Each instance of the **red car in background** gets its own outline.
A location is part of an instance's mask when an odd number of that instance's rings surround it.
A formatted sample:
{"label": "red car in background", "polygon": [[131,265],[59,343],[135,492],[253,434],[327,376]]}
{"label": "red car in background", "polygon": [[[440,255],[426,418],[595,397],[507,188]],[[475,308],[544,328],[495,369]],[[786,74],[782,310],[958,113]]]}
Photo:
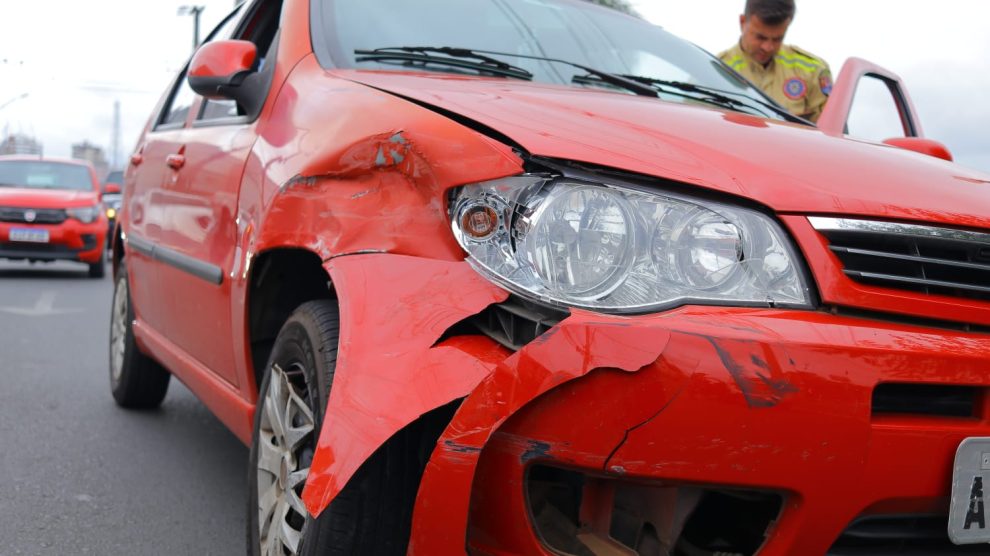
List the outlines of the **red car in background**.
{"label": "red car in background", "polygon": [[70,260],[88,264],[89,277],[102,278],[105,273],[105,253],[107,221],[102,209],[100,187],[94,170],[88,162],[21,156],[0,156],[0,259],[40,261]]}
{"label": "red car in background", "polygon": [[[985,553],[990,531],[981,485],[990,478],[990,372],[990,176],[954,165],[944,146],[925,138],[898,76],[859,59],[846,63],[818,127],[788,114],[708,53],[636,18],[575,0],[286,0],[250,2],[225,21],[198,51],[157,105],[130,160],[113,257],[115,282],[110,341],[111,393],[124,408],[156,407],[174,373],[245,443],[250,444],[248,534],[251,554],[800,555]],[[901,118],[904,136],[882,143],[850,139],[844,133],[857,85],[879,78]]]}

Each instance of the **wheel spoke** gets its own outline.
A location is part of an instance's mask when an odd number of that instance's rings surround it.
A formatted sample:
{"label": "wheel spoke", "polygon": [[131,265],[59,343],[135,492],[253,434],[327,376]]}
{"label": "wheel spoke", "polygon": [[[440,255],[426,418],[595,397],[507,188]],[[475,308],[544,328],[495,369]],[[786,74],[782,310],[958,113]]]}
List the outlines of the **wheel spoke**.
{"label": "wheel spoke", "polygon": [[265,410],[267,414],[268,423],[281,447],[285,437],[284,422],[284,414],[283,409],[286,405],[283,399],[283,390],[284,374],[278,366],[274,365],[272,369],[272,375],[270,379],[269,390],[265,400]]}
{"label": "wheel spoke", "polygon": [[[299,396],[293,393],[290,402],[290,406],[286,416],[287,418],[284,429],[286,433],[285,438],[286,448],[291,451],[295,451],[310,435],[314,429],[314,422],[311,410]],[[297,420],[302,422],[298,426],[294,425]]]}
{"label": "wheel spoke", "polygon": [[287,491],[287,502],[292,509],[301,516],[305,517],[309,515],[308,511],[300,497],[296,493],[295,491],[291,489]]}
{"label": "wheel spoke", "polygon": [[[285,514],[281,520],[281,536],[283,544],[288,548],[291,554],[297,554],[301,538],[301,532],[294,529],[290,524],[289,524]],[[286,515],[288,511],[288,505],[286,505],[285,509]]]}
{"label": "wheel spoke", "polygon": [[280,471],[280,467],[282,456],[281,452],[277,448],[271,444],[270,440],[265,438],[259,438],[258,452],[258,469],[270,473],[273,477],[277,477]]}
{"label": "wheel spoke", "polygon": [[309,473],[309,467],[304,469],[298,470],[290,473],[288,477],[287,482],[286,489],[290,491],[301,484],[303,484],[307,478]]}
{"label": "wheel spoke", "polygon": [[[272,481],[266,490],[264,494],[260,496],[258,500],[259,526],[261,536],[264,537],[266,532],[269,535],[273,534],[273,520],[276,516],[274,515],[279,496],[277,481]],[[261,484],[257,485],[260,491]]]}

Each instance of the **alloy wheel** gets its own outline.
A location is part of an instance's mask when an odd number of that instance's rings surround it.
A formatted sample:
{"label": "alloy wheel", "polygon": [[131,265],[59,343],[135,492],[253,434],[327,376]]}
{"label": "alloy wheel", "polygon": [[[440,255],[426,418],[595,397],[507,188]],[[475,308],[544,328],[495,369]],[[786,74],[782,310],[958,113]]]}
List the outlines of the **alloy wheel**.
{"label": "alloy wheel", "polygon": [[124,362],[129,309],[126,276],[121,276],[117,283],[114,293],[112,312],[112,318],[110,334],[111,358],[111,376],[114,383],[118,383],[121,378]]}
{"label": "alloy wheel", "polygon": [[303,368],[296,363],[286,371],[276,364],[272,364],[269,386],[262,404],[258,437],[257,480],[259,537],[262,553],[267,556],[296,555],[298,551],[307,512],[300,498],[311,460],[315,426],[313,413],[304,397],[306,393]]}

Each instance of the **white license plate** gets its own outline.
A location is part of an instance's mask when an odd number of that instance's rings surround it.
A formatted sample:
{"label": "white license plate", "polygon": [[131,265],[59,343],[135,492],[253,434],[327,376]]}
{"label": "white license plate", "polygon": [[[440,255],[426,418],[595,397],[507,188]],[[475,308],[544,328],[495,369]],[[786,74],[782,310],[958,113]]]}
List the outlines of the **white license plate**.
{"label": "white license plate", "polygon": [[48,230],[42,229],[29,229],[15,228],[10,230],[9,236],[10,241],[14,241],[38,243],[49,243],[49,234]]}
{"label": "white license plate", "polygon": [[956,544],[990,543],[990,499],[984,495],[990,491],[990,437],[972,437],[964,440],[959,446],[956,453],[953,471],[951,499],[948,528],[948,533],[952,542]]}

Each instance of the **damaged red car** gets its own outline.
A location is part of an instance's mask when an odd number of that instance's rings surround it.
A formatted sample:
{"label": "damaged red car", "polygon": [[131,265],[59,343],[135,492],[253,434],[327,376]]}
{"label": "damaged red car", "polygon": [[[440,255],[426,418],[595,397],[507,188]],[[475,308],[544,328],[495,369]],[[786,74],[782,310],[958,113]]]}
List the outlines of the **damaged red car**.
{"label": "damaged red car", "polygon": [[[990,352],[990,177],[955,165],[945,147],[926,138],[898,76],[860,59],[847,62],[817,126],[788,114],[708,53],[646,22],[586,2],[566,0],[288,0],[250,2],[222,23],[161,98],[131,158],[113,256],[115,282],[110,341],[112,394],[125,408],[155,407],[162,401],[172,374],[184,383],[250,448],[248,548],[252,554],[795,555],[985,553],[990,534],[981,491],[990,466],[986,354]],[[904,134],[881,144],[844,135],[855,92],[865,80],[879,80],[900,118]]]}

